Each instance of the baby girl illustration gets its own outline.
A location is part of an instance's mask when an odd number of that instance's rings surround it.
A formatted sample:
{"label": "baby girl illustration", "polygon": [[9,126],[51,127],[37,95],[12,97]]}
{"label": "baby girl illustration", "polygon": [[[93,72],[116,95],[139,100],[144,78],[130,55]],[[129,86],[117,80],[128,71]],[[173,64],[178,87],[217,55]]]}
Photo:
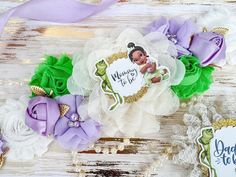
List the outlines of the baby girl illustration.
{"label": "baby girl illustration", "polygon": [[139,65],[140,71],[144,76],[145,81],[147,86],[151,86],[152,83],[156,83],[160,82],[169,78],[169,72],[167,68],[163,66],[157,66],[157,65],[155,61],[150,59],[143,47],[139,46],[136,46],[134,43],[130,42],[127,47],[128,47],[129,51],[129,56],[130,60],[138,65]]}

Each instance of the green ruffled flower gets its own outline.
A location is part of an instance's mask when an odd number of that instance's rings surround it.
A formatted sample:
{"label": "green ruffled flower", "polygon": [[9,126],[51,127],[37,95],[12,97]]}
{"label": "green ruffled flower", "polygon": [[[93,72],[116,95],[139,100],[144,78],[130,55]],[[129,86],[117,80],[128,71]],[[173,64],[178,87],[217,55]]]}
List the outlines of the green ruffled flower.
{"label": "green ruffled flower", "polygon": [[180,59],[183,63],[185,65],[186,71],[184,78],[180,84],[176,86],[172,86],[172,90],[175,92],[180,99],[188,99],[195,95],[200,94],[208,90],[210,86],[213,82],[212,72],[214,71],[214,68],[209,66],[205,67],[201,67],[199,59],[193,56],[182,56]]}
{"label": "green ruffled flower", "polygon": [[[37,67],[37,68],[29,84],[31,86],[37,86],[41,88],[45,91],[47,95],[51,95],[52,97],[61,96],[69,93],[68,89],[67,88],[67,81],[70,76],[71,76],[73,68],[72,61],[70,57],[66,55],[61,55],[59,59],[57,57],[53,56],[47,56],[45,61]],[[33,97],[34,96],[36,94],[32,93]]]}

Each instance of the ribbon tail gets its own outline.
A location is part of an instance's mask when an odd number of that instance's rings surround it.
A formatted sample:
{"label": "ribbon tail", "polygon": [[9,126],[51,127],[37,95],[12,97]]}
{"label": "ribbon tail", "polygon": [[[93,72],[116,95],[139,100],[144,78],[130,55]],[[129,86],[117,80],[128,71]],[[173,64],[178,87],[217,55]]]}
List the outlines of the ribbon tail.
{"label": "ribbon tail", "polygon": [[1,35],[3,31],[6,24],[11,17],[16,17],[30,19],[34,20],[43,21],[62,23],[73,23],[78,22],[105,9],[117,1],[118,0],[104,0],[99,4],[96,5],[83,3],[76,0],[31,0],[6,12],[1,15],[0,20],[0,35]]}
{"label": "ribbon tail", "polygon": [[15,11],[15,9],[11,9],[11,10],[7,12],[2,15],[1,14],[0,21],[0,37],[2,35],[4,28],[7,23],[9,19]]}

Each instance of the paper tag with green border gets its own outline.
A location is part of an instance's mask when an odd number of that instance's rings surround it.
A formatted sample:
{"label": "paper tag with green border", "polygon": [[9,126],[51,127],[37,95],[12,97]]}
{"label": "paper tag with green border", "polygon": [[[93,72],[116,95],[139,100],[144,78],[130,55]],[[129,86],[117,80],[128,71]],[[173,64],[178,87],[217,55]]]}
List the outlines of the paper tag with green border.
{"label": "paper tag with green border", "polygon": [[109,110],[114,110],[119,105],[126,103],[131,103],[135,102],[139,99],[146,93],[148,88],[153,84],[157,84],[164,80],[168,80],[170,72],[167,67],[159,66],[156,58],[154,58],[148,54],[144,48],[140,46],[136,46],[132,41],[126,46],[128,47],[127,52],[116,53],[106,58],[102,59],[95,64],[95,76],[99,77],[101,81],[101,88],[104,93],[114,98],[115,102],[110,106]]}

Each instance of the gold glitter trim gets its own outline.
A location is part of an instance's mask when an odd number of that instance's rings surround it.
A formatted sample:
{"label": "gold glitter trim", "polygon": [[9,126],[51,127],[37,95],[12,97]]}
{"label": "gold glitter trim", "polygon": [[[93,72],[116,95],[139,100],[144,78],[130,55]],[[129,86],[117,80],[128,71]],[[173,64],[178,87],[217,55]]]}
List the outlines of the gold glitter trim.
{"label": "gold glitter trim", "polygon": [[119,59],[126,58],[128,57],[128,52],[121,52],[114,54],[106,59],[107,63],[110,65],[115,61]]}
{"label": "gold glitter trim", "polygon": [[218,121],[214,123],[213,122],[213,127],[215,131],[218,130],[219,130],[224,127],[233,126],[231,127],[236,127],[236,120],[230,119],[222,119]]}
{"label": "gold glitter trim", "polygon": [[125,102],[127,103],[131,103],[135,102],[139,99],[143,97],[147,92],[148,91],[148,87],[142,87],[142,89],[140,90],[135,94],[131,96],[125,97],[124,98]]}
{"label": "gold glitter trim", "polygon": [[[148,87],[143,87],[135,94],[131,96],[125,97],[124,98],[124,102],[128,103],[132,103],[137,101],[137,100],[141,98],[147,93]],[[106,62],[110,65],[115,61],[119,60],[117,59],[127,58],[128,56],[128,52],[118,52],[120,53],[116,53],[112,55],[106,59]],[[111,98],[111,97],[115,98],[113,96],[109,95],[107,95]]]}
{"label": "gold glitter trim", "polygon": [[46,92],[41,88],[37,86],[30,86],[31,91],[36,95],[38,96],[42,96],[46,95]]}
{"label": "gold glitter trim", "polygon": [[[124,102],[127,103],[132,103],[137,101],[141,98],[147,93],[148,89],[148,87],[142,87],[141,90],[140,90],[135,94],[131,96],[125,97],[124,98]],[[111,99],[115,100],[115,99],[112,95],[108,94],[106,95]]]}
{"label": "gold glitter trim", "polygon": [[206,27],[205,28],[204,26],[202,31],[204,32],[208,32],[208,31]]}
{"label": "gold glitter trim", "polygon": [[[214,28],[210,31],[213,32],[223,35],[223,36],[226,35],[229,30],[228,28],[221,27],[218,27]],[[208,29],[205,27],[203,27],[203,32],[208,32]]]}
{"label": "gold glitter trim", "polygon": [[[203,175],[203,176],[208,177],[210,177],[210,173],[208,168],[204,165],[200,163],[200,159],[199,158],[197,159],[199,164],[200,165],[198,165]],[[196,146],[197,146],[198,151],[197,155],[198,153],[198,157],[199,156],[199,155],[202,150],[202,149],[201,145],[197,144]]]}
{"label": "gold glitter trim", "polygon": [[[43,96],[47,95],[47,94],[44,89],[38,86],[30,86],[31,91],[36,95],[39,96]],[[53,95],[53,90],[50,90],[50,92],[48,96],[49,96],[49,97]]]}
{"label": "gold glitter trim", "polygon": [[202,172],[203,176],[210,177],[210,173],[208,168],[205,166],[201,164],[200,168]]}
{"label": "gold glitter trim", "polygon": [[212,32],[213,32],[223,35],[223,36],[227,34],[226,33],[230,30],[229,29],[222,27],[218,27],[213,29],[212,28]]}
{"label": "gold glitter trim", "polygon": [[62,117],[69,111],[70,107],[68,105],[64,104],[60,104],[59,106],[60,114],[61,118]]}
{"label": "gold glitter trim", "polygon": [[9,150],[9,148],[5,148],[4,152],[0,155],[0,170],[2,168],[4,164],[6,159],[6,155]]}
{"label": "gold glitter trim", "polygon": [[6,158],[2,155],[0,155],[0,168],[4,165],[5,159]]}

